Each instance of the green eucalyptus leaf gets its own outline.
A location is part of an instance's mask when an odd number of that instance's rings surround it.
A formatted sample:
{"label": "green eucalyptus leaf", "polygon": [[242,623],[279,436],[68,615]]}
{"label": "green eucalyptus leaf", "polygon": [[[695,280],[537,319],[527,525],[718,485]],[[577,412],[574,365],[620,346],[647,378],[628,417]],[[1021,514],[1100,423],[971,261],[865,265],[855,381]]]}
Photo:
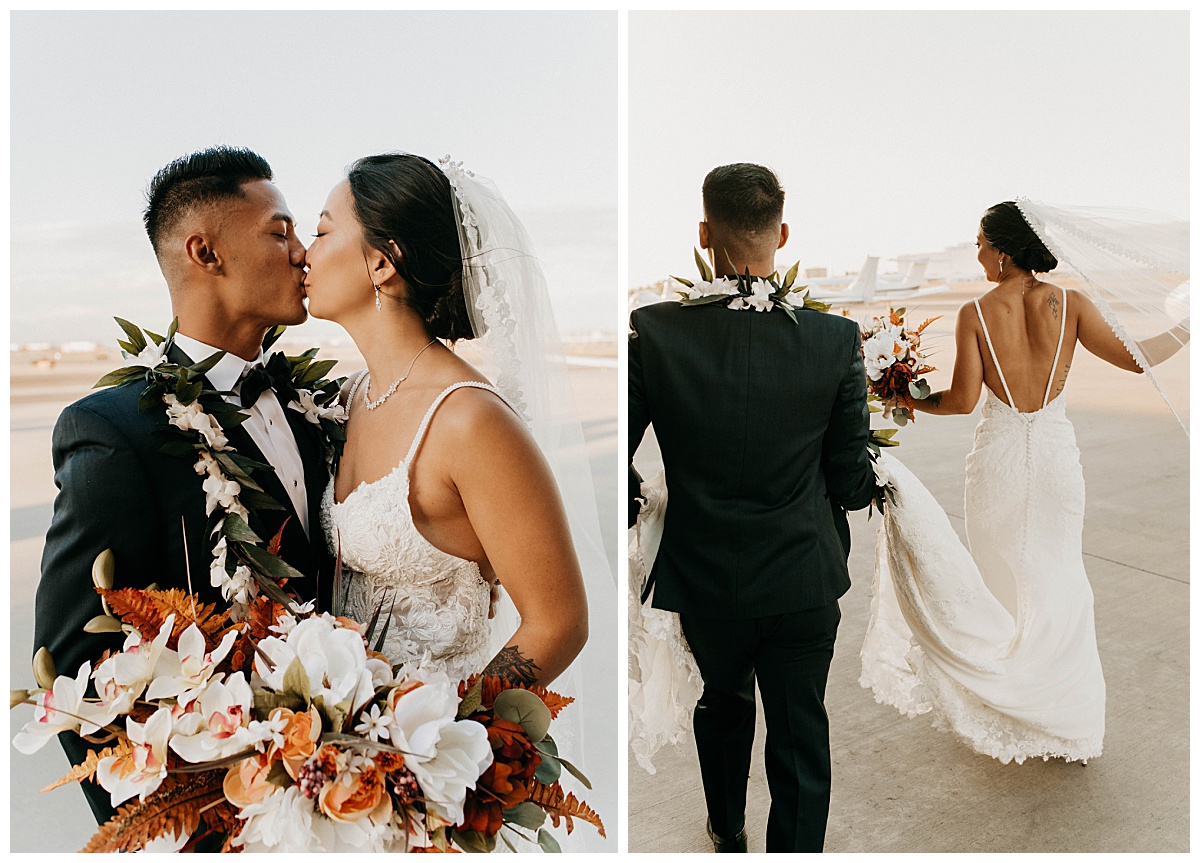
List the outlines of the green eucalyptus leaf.
{"label": "green eucalyptus leaf", "polygon": [[545,853],[561,853],[561,848],[558,842],[552,834],[544,828],[539,830],[538,835],[538,843]]}
{"label": "green eucalyptus leaf", "polygon": [[455,830],[453,836],[454,843],[467,853],[490,853],[495,849],[496,841],[495,836],[487,836],[476,831],[463,831]]}
{"label": "green eucalyptus leaf", "polygon": [[570,762],[560,756],[556,760],[589,791],[592,787],[590,781],[583,772],[576,767]]}
{"label": "green eucalyptus leaf", "polygon": [[535,771],[534,778],[538,781],[548,785],[552,784],[560,779],[562,772],[562,766],[558,759],[547,755],[543,754],[542,759]]}
{"label": "green eucalyptus leaf", "polygon": [[503,812],[503,821],[533,830],[540,828],[546,819],[546,812],[534,803],[525,801]]}
{"label": "green eucalyptus leaf", "polygon": [[505,690],[498,695],[494,704],[494,712],[496,716],[518,724],[523,728],[530,739],[535,744],[544,738],[549,728],[551,717],[550,710],[538,696],[527,690],[515,688]]}

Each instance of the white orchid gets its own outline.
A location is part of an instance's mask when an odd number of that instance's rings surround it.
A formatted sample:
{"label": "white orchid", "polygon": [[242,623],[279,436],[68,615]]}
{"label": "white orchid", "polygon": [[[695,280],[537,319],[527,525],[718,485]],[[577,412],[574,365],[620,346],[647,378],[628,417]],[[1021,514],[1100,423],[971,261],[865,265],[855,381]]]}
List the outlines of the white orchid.
{"label": "white orchid", "polygon": [[161,345],[156,345],[150,341],[143,350],[135,355],[122,351],[123,356],[128,360],[127,366],[142,366],[148,368],[155,368],[168,360],[164,349],[166,342]]}
{"label": "white orchid", "polygon": [[240,486],[236,481],[210,476],[206,477],[202,485],[206,498],[206,514],[210,515],[218,508],[230,513],[238,503],[238,496],[241,490]]}
{"label": "white orchid", "polygon": [[170,748],[187,761],[193,763],[212,761],[242,752],[254,744],[253,736],[248,729],[253,693],[243,674],[237,671],[224,682],[214,681],[209,684],[198,700],[199,709],[177,721],[176,733],[171,739]]}
{"label": "white orchid", "polygon": [[92,734],[113,720],[118,713],[86,702],[84,698],[91,672],[90,662],[84,662],[75,678],[60,676],[56,679],[52,689],[36,696],[34,716],[14,738],[13,745],[24,754],[31,754],[39,750],[62,731],[77,731],[81,734]]}
{"label": "white orchid", "polygon": [[871,458],[871,465],[875,478],[875,483],[879,488],[887,487],[890,482],[890,475],[883,463],[881,458]]}
{"label": "white orchid", "polygon": [[141,851],[153,853],[177,853],[190,841],[190,834],[186,831],[180,831],[179,833],[169,832],[148,841],[142,845]]}
{"label": "white orchid", "polygon": [[143,725],[130,718],[126,718],[126,730],[132,749],[124,754],[101,759],[96,772],[97,781],[110,793],[113,808],[137,795],[143,801],[159,787],[167,775],[168,744],[173,724],[170,707],[160,707]]}
{"label": "white orchid", "polygon": [[320,419],[324,418],[339,423],[344,423],[347,418],[345,409],[336,399],[330,406],[322,406],[316,403],[314,392],[306,389],[297,389],[298,400],[289,401],[288,407],[304,414],[306,419],[310,422],[319,425]]}
{"label": "white orchid", "polygon": [[155,670],[155,678],[150,684],[146,694],[149,699],[173,698],[185,705],[200,695],[208,684],[215,668],[230,651],[238,635],[237,630],[229,630],[214,650],[208,652],[206,639],[199,627],[194,622],[181,635],[178,641],[178,650],[164,650]]}

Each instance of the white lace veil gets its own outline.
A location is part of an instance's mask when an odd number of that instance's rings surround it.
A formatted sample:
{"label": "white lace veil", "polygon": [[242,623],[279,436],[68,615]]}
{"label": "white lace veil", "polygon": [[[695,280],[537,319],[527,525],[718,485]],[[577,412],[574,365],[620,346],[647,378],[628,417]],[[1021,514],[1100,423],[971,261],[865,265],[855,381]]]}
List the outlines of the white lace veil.
{"label": "white lace veil", "polygon": [[[550,688],[577,699],[556,721],[554,734],[564,757],[581,767],[593,784],[593,791],[575,789],[604,819],[610,839],[600,841],[591,827],[580,823],[564,845],[564,850],[616,850],[617,802],[617,693],[615,575],[602,544],[590,463],[542,268],[526,230],[494,185],[446,157],[438,160],[454,191],[463,264],[464,293],[475,338],[461,345],[460,353],[482,371],[520,412],[553,470],[567,515],[585,584],[589,610],[589,637],[583,652]],[[494,621],[493,642],[496,650],[503,646],[520,620],[505,594]],[[564,788],[574,784],[564,772]]]}
{"label": "white lace veil", "polygon": [[[1021,197],[1015,201],[1023,216],[1065,270],[1075,277],[1151,382],[1156,387],[1186,432],[1189,427],[1187,381],[1171,386],[1156,377],[1140,341],[1174,330],[1190,335],[1190,221],[1153,211],[1129,208],[1071,207],[1051,205]],[[1188,363],[1186,346],[1172,363]],[[1186,339],[1170,336],[1186,345]]]}

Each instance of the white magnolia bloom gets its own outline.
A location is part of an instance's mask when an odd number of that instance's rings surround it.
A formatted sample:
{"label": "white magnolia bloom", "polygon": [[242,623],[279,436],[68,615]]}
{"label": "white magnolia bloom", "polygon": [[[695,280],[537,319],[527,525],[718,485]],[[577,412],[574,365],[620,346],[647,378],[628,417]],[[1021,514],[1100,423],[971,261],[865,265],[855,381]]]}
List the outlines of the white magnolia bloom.
{"label": "white magnolia bloom", "polygon": [[[374,695],[373,666],[369,666],[362,636],[353,630],[339,626],[330,614],[304,619],[292,628],[285,639],[270,637],[260,641],[254,667],[264,684],[277,691],[282,690],[284,674],[294,658],[300,657],[310,683],[311,698],[323,695],[329,705],[351,700],[353,711],[366,704]],[[264,656],[274,665],[269,669]]]}
{"label": "white magnolia bloom", "polygon": [[427,808],[453,825],[463,821],[463,809],[467,789],[475,788],[477,780],[493,761],[493,753],[487,738],[487,731],[482,724],[471,720],[462,720],[449,723],[441,729],[435,757],[427,761],[406,760],[427,798]]}
{"label": "white magnolia bloom", "polygon": [[167,775],[168,743],[173,725],[170,707],[161,707],[143,725],[130,718],[126,718],[126,731],[133,750],[121,755],[101,759],[96,772],[97,781],[110,793],[113,808],[137,795],[143,801],[159,787]]}
{"label": "white magnolia bloom", "polygon": [[394,833],[387,820],[377,823],[367,818],[356,821],[339,822],[325,817],[316,811],[315,801],[303,796],[296,784],[267,795],[261,802],[249,805],[239,812],[238,817],[246,820],[246,824],[232,844],[250,852],[263,851],[309,853],[314,852],[381,852],[386,850],[385,840]]}
{"label": "white magnolia bloom", "polygon": [[198,626],[193,623],[181,635],[178,641],[178,650],[164,650],[155,669],[155,678],[150,684],[146,694],[147,699],[175,698],[180,704],[185,705],[200,695],[208,684],[216,665],[220,663],[232,648],[238,634],[236,630],[230,630],[214,650],[208,653],[206,639]]}
{"label": "white magnolia bloom", "polygon": [[165,340],[162,346],[156,345],[151,342],[137,355],[132,355],[124,351],[122,353],[128,361],[127,366],[143,366],[147,368],[154,368],[168,360],[163,348],[166,344]]}
{"label": "white magnolia bloom", "polygon": [[224,682],[212,681],[198,700],[199,709],[177,722],[175,735],[171,739],[170,748],[187,761],[193,763],[217,760],[243,751],[251,747],[255,741],[248,728],[253,694],[243,673],[237,671]]}
{"label": "white magnolia bloom", "polygon": [[865,341],[863,347],[864,363],[868,377],[874,381],[879,380],[884,369],[905,356],[908,347],[899,328],[885,327]]}
{"label": "white magnolia bloom", "polygon": [[39,750],[60,732],[77,730],[82,734],[91,734],[114,720],[118,713],[83,701],[91,671],[90,662],[85,662],[74,679],[64,675],[57,677],[52,689],[36,696],[34,717],[13,739],[14,747],[24,754],[31,754]]}
{"label": "white magnolia bloom", "polygon": [[340,423],[345,423],[347,416],[344,407],[336,400],[329,406],[318,405],[315,400],[315,395],[313,391],[302,389],[297,390],[298,401],[294,400],[288,403],[288,408],[304,413],[306,420],[317,425],[322,417]]}

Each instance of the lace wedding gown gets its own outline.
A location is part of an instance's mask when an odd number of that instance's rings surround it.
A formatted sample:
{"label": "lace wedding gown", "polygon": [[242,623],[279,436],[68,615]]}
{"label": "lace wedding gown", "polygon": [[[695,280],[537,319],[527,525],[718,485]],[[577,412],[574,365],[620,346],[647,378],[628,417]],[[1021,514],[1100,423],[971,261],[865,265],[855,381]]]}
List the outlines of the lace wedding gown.
{"label": "lace wedding gown", "polygon": [[[1034,757],[1085,760],[1101,754],[1104,729],[1105,686],[1096,644],[1092,591],[1082,562],[1084,483],[1073,428],[1066,416],[1062,395],[1049,401],[1049,385],[1041,409],[1027,413],[1016,410],[981,313],[986,342],[1007,397],[1007,404],[989,389],[966,468],[966,524],[970,550],[964,547],[941,507],[917,478],[895,458],[884,454],[881,462],[894,488],[895,502],[886,506],[877,546],[870,621],[862,651],[862,685],[873,689],[876,698],[910,716],[931,713],[935,727],[951,731],[977,751],[1006,763]],[[1065,329],[1065,291],[1061,318]]]}
{"label": "lace wedding gown", "polygon": [[488,621],[491,587],[475,562],[453,556],[431,545],[415,527],[408,499],[410,469],[434,413],[449,394],[462,387],[477,387],[504,397],[493,385],[465,380],[445,388],[430,405],[403,461],[389,474],[374,482],[361,482],[341,503],[334,500],[334,482],[328,483],[321,507],[321,520],[332,554],[340,548],[344,570],[352,571],[345,615],[360,622],[369,621],[380,603],[391,618],[382,652],[393,664],[426,662],[458,681],[482,671],[510,632],[494,632],[501,625]]}

